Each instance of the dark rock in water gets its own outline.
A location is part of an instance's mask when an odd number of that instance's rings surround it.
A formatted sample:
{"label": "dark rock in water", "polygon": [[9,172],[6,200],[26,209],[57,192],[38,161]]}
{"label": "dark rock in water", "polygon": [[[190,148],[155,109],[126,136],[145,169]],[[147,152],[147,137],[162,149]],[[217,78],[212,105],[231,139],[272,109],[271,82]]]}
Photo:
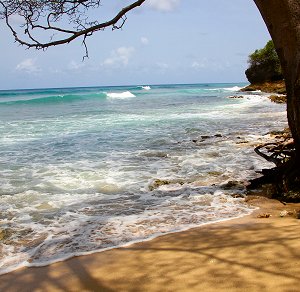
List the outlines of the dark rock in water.
{"label": "dark rock in water", "polygon": [[148,187],[150,191],[152,191],[160,187],[160,186],[173,184],[177,184],[184,185],[185,183],[185,181],[179,180],[171,180],[173,181],[167,180],[155,179]]}
{"label": "dark rock in water", "polygon": [[271,131],[266,134],[268,134],[274,136],[282,135],[286,132],[284,131],[279,131],[273,130],[275,131]]}
{"label": "dark rock in water", "polygon": [[224,173],[223,172],[217,171],[210,171],[209,170],[208,175],[215,176],[220,176]]}
{"label": "dark rock in water", "polygon": [[180,180],[174,180],[174,181],[155,179],[149,186],[149,190],[152,191],[155,189],[156,189],[163,185],[176,184],[184,185],[185,182]]}
{"label": "dark rock in water", "polygon": [[204,139],[209,139],[211,137],[207,135],[202,135],[201,138]]}
{"label": "dark rock in water", "polygon": [[4,241],[8,239],[13,233],[11,229],[7,228],[8,229],[0,229],[0,241]]}
{"label": "dark rock in water", "polygon": [[165,185],[171,184],[171,182],[167,180],[165,180],[155,179],[149,186],[149,190],[152,191],[155,189],[159,188],[160,186]]}
{"label": "dark rock in water", "polygon": [[268,97],[270,98],[269,99],[273,102],[281,104],[282,103],[286,103],[287,99],[286,95],[272,95]]}
{"label": "dark rock in water", "polygon": [[143,156],[151,158],[168,158],[168,153],[158,151],[154,152],[156,151],[150,151],[152,152],[147,152],[143,154]]}
{"label": "dark rock in water", "polygon": [[202,142],[208,139],[215,138],[219,137],[218,138],[222,137],[222,134],[216,133],[218,134],[213,135],[215,136],[204,135],[200,136],[202,138],[198,140],[199,139],[194,139],[190,140],[194,143],[197,143]]}
{"label": "dark rock in water", "polygon": [[245,189],[245,186],[243,182],[237,181],[228,181],[227,183],[221,186],[222,188],[222,189],[226,190],[237,189],[241,190]]}
{"label": "dark rock in water", "polygon": [[246,144],[250,142],[248,141],[244,140],[246,141],[239,141],[235,143],[237,144]]}
{"label": "dark rock in water", "polygon": [[291,140],[292,138],[291,132],[289,128],[287,128],[282,131],[272,131],[267,133],[267,135],[269,135],[273,136],[277,139],[284,139],[286,140],[290,138]]}
{"label": "dark rock in water", "polygon": [[235,99],[241,99],[245,97],[241,96],[234,95],[232,96],[228,96],[228,98]]}
{"label": "dark rock in water", "polygon": [[245,195],[241,194],[233,194],[229,196],[232,196],[230,197],[237,198],[245,198]]}

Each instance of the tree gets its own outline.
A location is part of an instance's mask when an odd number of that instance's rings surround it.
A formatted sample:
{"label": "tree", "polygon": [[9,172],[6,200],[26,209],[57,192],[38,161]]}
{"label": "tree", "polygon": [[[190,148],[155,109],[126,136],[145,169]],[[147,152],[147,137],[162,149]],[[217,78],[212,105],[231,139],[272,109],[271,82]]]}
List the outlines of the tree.
{"label": "tree", "polygon": [[[15,39],[15,41],[29,48],[44,49],[49,47],[68,43],[82,36],[84,45],[86,38],[95,32],[110,27],[114,29],[122,28],[126,20],[126,13],[135,8],[143,4],[146,0],[138,0],[120,10],[114,17],[105,21],[93,20],[87,19],[87,11],[100,7],[101,0],[51,0],[47,1],[41,0],[7,0],[5,1],[0,1],[0,16],[5,20]],[[266,24],[274,43],[274,45],[279,57],[283,74],[285,79],[287,92],[287,114],[289,125],[294,141],[295,151],[293,156],[288,165],[281,172],[281,178],[283,181],[283,185],[296,185],[300,190],[300,171],[299,167],[300,163],[300,0],[253,0],[258,8]],[[14,27],[11,21],[14,15],[22,17],[24,22],[21,29]],[[44,38],[46,33],[48,39]]]}
{"label": "tree", "polygon": [[295,151],[292,158],[281,171],[280,178],[283,182],[283,189],[287,191],[290,189],[295,189],[300,190],[300,104],[300,0],[254,0],[266,24],[272,38],[279,57],[286,85],[287,95],[287,118],[294,142]]}
{"label": "tree", "polygon": [[[89,19],[87,12],[101,7],[101,0],[40,0],[6,0],[0,2],[0,18],[4,19],[14,37],[16,42],[29,48],[42,49],[46,49],[49,47],[69,43],[82,36],[86,50],[86,54],[88,54],[86,43],[86,38],[95,32],[103,30],[109,27],[113,30],[122,28],[127,18],[126,13],[143,4],[146,0],[138,0],[120,10],[113,18],[103,21]],[[20,16],[22,23],[19,27],[13,24],[14,16]]]}
{"label": "tree", "polygon": [[255,83],[259,83],[267,81],[271,81],[282,80],[283,78],[279,57],[278,56],[274,44],[271,39],[264,48],[257,50],[250,55],[248,60],[249,66],[245,73],[248,79],[251,84]]}

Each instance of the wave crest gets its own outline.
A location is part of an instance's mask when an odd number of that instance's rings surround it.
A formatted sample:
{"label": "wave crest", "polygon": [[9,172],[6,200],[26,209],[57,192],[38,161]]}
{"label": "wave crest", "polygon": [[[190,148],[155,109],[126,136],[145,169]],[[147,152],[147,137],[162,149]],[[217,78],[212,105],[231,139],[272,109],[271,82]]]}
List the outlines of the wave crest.
{"label": "wave crest", "polygon": [[228,88],[224,88],[224,90],[229,91],[240,91],[238,90],[242,89],[242,87],[236,86]]}
{"label": "wave crest", "polygon": [[126,99],[136,97],[136,96],[129,91],[123,91],[125,92],[110,93],[106,93],[107,97],[110,99]]}

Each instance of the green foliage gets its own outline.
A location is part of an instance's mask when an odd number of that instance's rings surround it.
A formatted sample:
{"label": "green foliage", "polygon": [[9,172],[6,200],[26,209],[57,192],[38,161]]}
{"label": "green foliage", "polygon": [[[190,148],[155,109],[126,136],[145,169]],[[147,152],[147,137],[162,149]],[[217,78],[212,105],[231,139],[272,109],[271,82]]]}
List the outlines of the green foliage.
{"label": "green foliage", "polygon": [[275,49],[274,44],[272,40],[268,41],[265,47],[261,49],[257,50],[249,56],[248,62],[250,65],[250,67],[255,66],[271,65],[274,67],[274,71],[279,74],[281,74],[281,68],[279,58]]}
{"label": "green foliage", "polygon": [[268,81],[279,80],[283,78],[282,73],[280,62],[279,58],[275,49],[274,44],[270,39],[264,48],[257,50],[249,56],[248,62],[250,66],[249,67],[246,72],[246,76],[251,83]]}

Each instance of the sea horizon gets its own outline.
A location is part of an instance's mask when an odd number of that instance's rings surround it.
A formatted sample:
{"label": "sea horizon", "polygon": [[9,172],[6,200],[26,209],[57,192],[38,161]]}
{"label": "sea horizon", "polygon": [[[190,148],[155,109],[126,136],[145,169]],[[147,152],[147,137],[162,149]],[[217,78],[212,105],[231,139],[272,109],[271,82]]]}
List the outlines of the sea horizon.
{"label": "sea horizon", "polygon": [[52,90],[61,89],[74,89],[95,88],[118,88],[127,87],[148,86],[176,86],[195,85],[216,84],[243,84],[246,86],[250,84],[248,81],[241,81],[237,82],[209,82],[189,83],[152,83],[154,84],[148,83],[121,85],[100,85],[80,86],[73,86],[53,87],[38,87],[18,88],[0,89],[0,92],[7,91],[18,91],[29,90],[27,91],[36,90],[43,90],[54,89]]}

